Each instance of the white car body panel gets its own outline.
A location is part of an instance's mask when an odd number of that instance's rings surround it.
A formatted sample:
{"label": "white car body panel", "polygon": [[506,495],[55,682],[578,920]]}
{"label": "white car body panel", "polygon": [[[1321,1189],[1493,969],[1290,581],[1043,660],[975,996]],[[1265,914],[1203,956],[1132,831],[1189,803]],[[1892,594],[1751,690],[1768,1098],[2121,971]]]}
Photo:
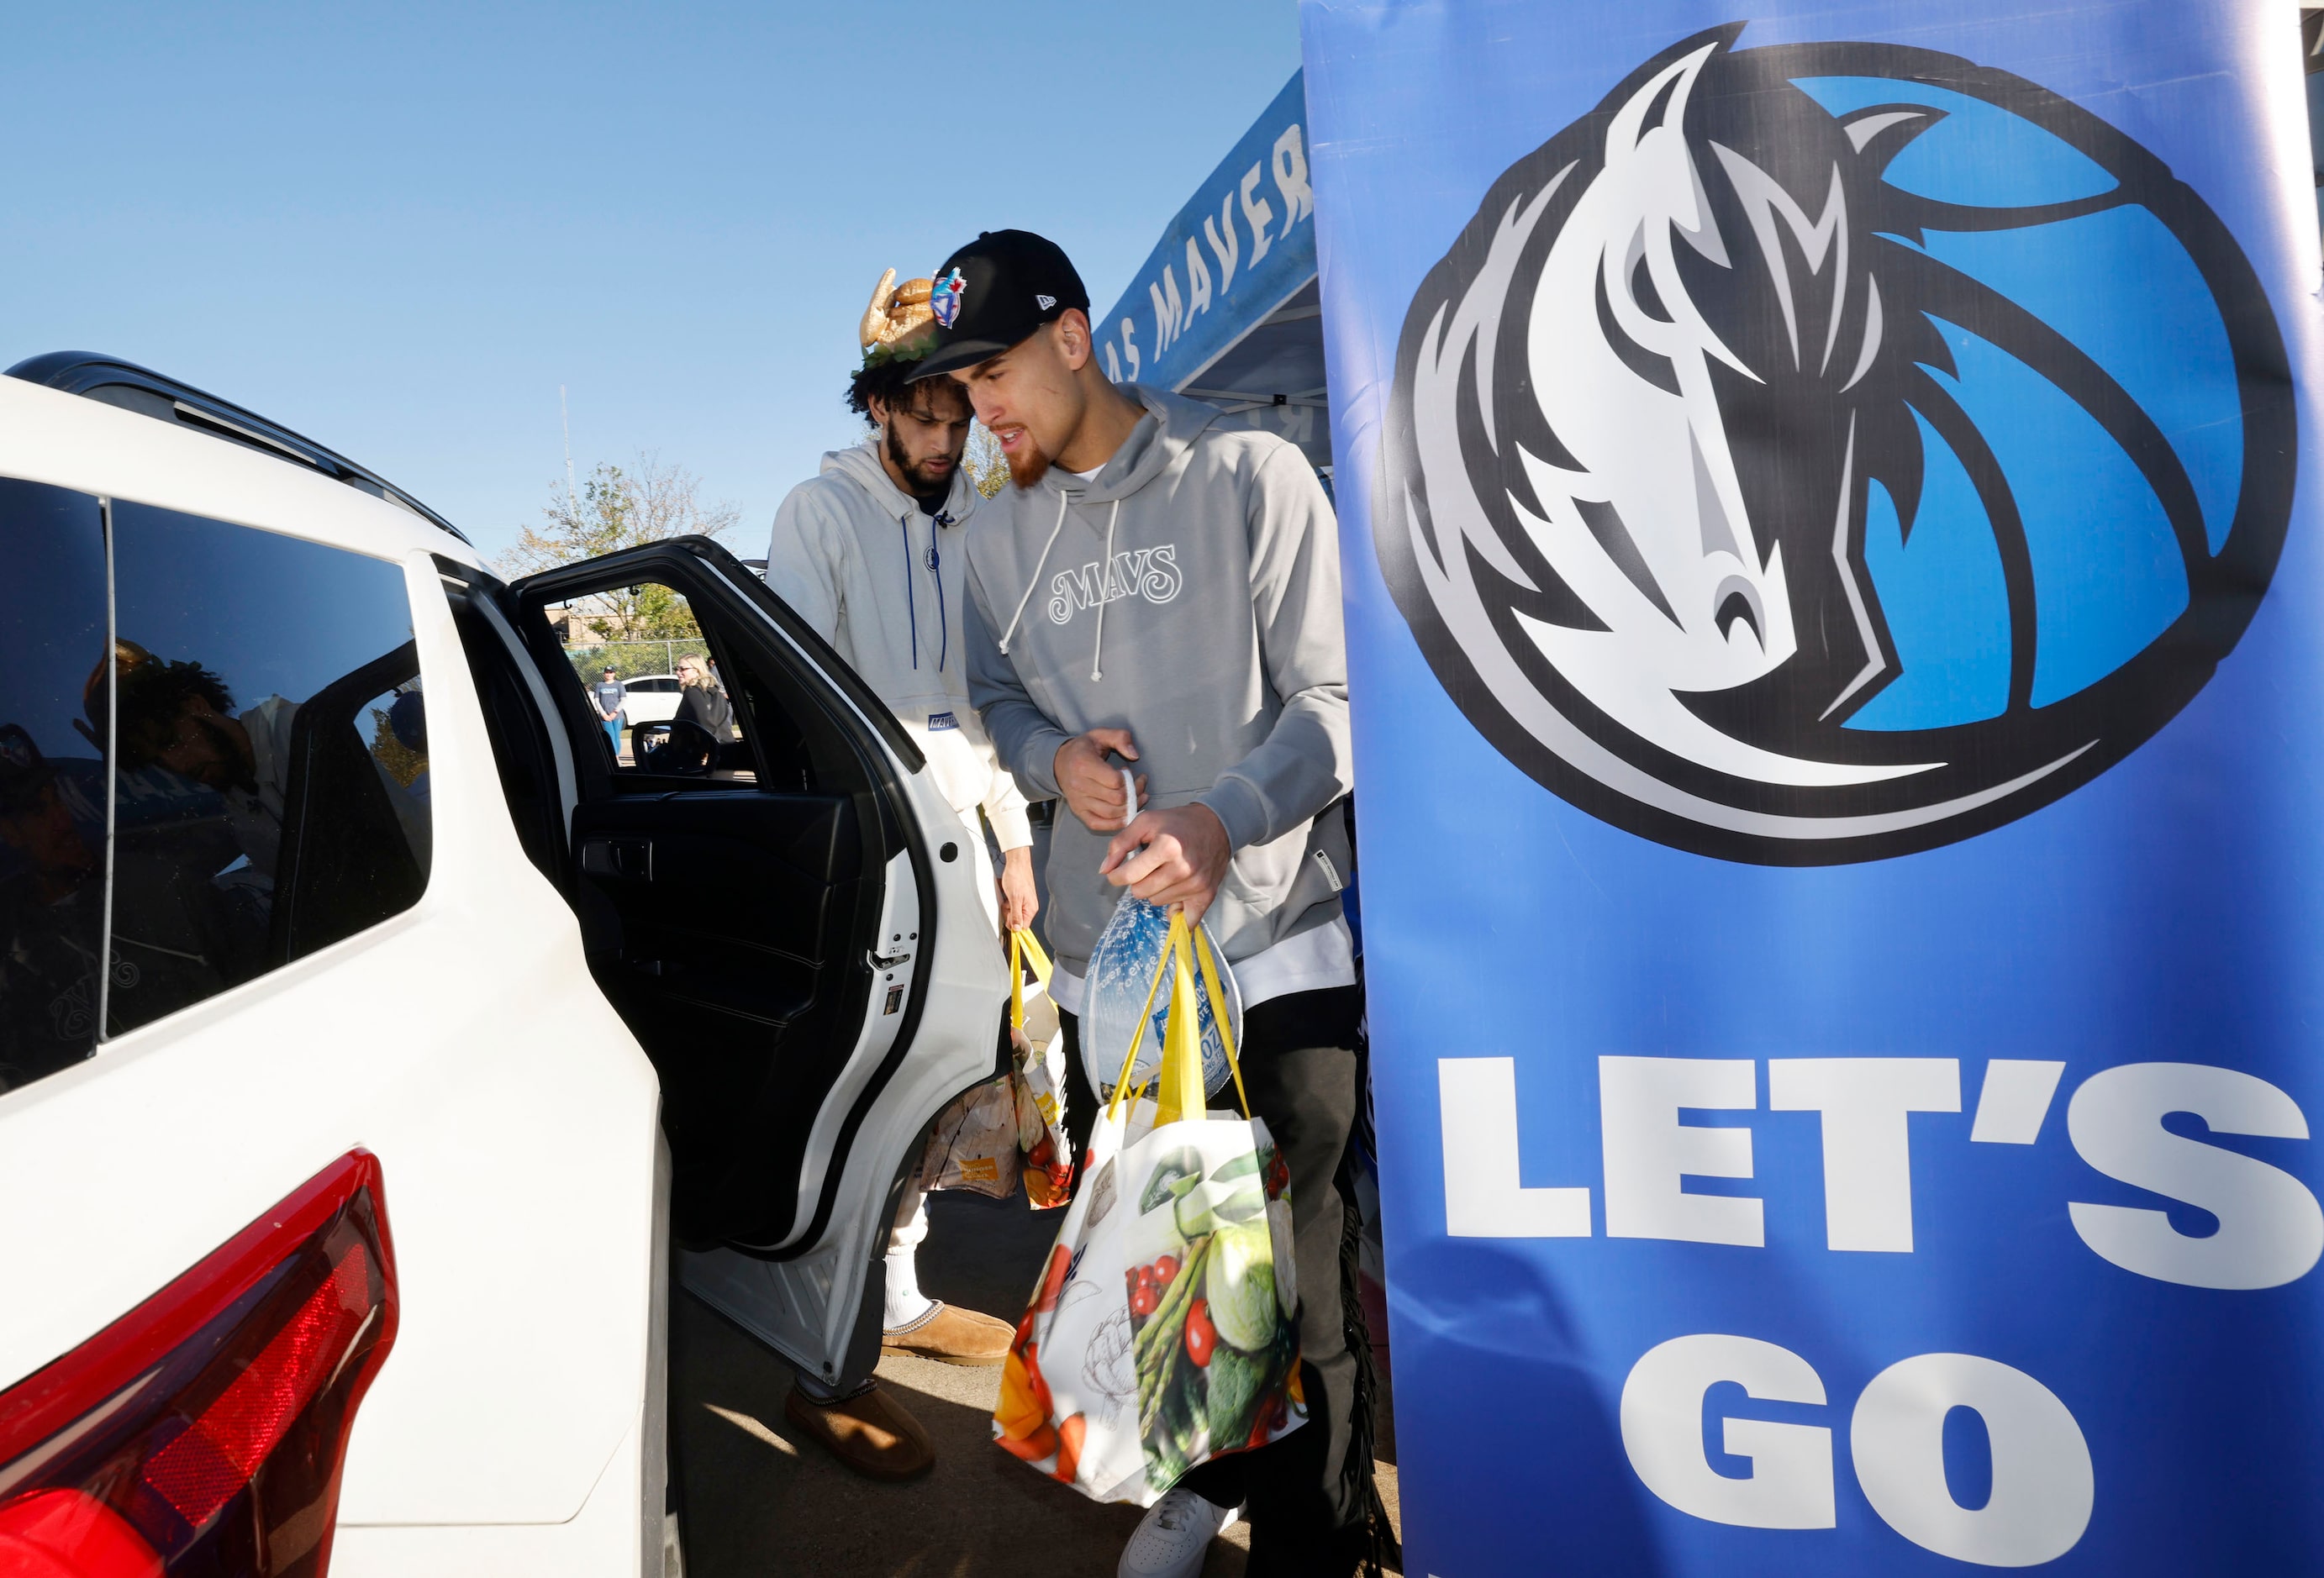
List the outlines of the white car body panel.
{"label": "white car body panel", "polygon": [[[635,679],[624,683],[632,687],[624,693],[623,712],[630,725],[669,720],[675,718],[682,695],[678,690],[642,692],[634,688]],[[676,675],[641,675],[638,679],[668,679],[675,688]]]}
{"label": "white car body panel", "polygon": [[[661,1152],[656,1073],[590,975],[573,910],[527,858],[512,823],[474,684],[433,556],[477,565],[475,552],[420,517],[292,463],[75,395],[0,377],[0,473],[278,532],[403,564],[427,694],[434,855],[418,905],[341,942],[103,1044],[89,1060],[0,1096],[0,1390],[50,1362],[141,1303],[352,1147],[377,1154],[401,1302],[398,1340],[356,1417],[345,1467],[334,1565],[337,1573],[659,1573],[663,1537],[666,1158]],[[887,1185],[943,1102],[990,1069],[1006,969],[982,920],[974,859],[936,860],[937,846],[966,833],[923,774],[909,774],[889,752],[929,848],[943,926],[910,968],[928,972],[927,997],[910,1056],[871,1107],[850,1151],[831,1218],[802,1261],[770,1268],[779,1280],[851,1301],[881,1234]],[[560,727],[551,726],[569,812],[573,781]],[[818,1143],[836,1142],[839,1109],[817,1124]]]}
{"label": "white car body panel", "polygon": [[[641,1432],[633,1430],[622,1443],[576,1515],[561,1523],[470,1526],[350,1526],[343,1512],[337,1532],[330,1567],[331,1578],[663,1578],[659,1526],[642,1530],[635,1486],[643,1471]],[[673,1565],[668,1578],[680,1578]]]}
{"label": "white car body panel", "polygon": [[14,1380],[68,1351],[164,1285],[346,1151],[360,1144],[379,1154],[403,1302],[398,1344],[359,1415],[343,1487],[344,1518],[388,1522],[562,1521],[575,1516],[644,1404],[657,1084],[650,1066],[587,974],[572,912],[527,861],[516,839],[431,554],[474,555],[423,518],[293,464],[86,399],[0,378],[0,472],[403,559],[429,699],[434,845],[429,888],[416,907],[350,939],[106,1043],[91,1060],[0,1098],[0,1199],[40,1204],[0,1212],[0,1259],[42,1296],[0,1300],[0,1376]]}

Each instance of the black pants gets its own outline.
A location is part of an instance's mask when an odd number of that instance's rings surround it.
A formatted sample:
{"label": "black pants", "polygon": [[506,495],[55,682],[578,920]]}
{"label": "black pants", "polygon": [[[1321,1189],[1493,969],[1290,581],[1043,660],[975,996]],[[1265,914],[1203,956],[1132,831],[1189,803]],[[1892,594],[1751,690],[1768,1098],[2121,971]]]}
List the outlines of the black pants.
{"label": "black pants", "polygon": [[[1268,1000],[1247,1011],[1240,1063],[1252,1113],[1264,1120],[1289,1169],[1304,1390],[1308,1423],[1268,1446],[1222,1457],[1192,1470],[1181,1482],[1219,1506],[1245,1505],[1250,1532],[1249,1578],[1349,1578],[1366,1548],[1369,1463],[1348,1463],[1360,1359],[1349,1342],[1342,1296],[1345,1205],[1336,1182],[1358,1105],[1356,1041],[1362,1006],[1357,987],[1340,987]],[[1081,1156],[1100,1106],[1082,1066],[1076,1016],[1063,1014],[1067,1052],[1067,1128]]]}

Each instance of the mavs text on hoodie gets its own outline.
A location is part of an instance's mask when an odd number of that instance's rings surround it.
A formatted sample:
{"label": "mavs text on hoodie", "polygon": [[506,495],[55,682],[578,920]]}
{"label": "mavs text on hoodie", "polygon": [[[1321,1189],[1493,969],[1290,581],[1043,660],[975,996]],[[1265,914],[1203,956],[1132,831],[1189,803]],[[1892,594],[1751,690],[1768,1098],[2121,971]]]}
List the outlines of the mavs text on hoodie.
{"label": "mavs text on hoodie", "polygon": [[[957,472],[944,508],[933,517],[895,485],[880,462],[877,433],[857,445],[825,454],[817,476],[792,490],[778,510],[767,555],[768,585],[839,653],[917,738],[936,785],[963,821],[981,865],[990,865],[978,817],[980,807],[1003,852],[1031,844],[1025,797],[1000,759],[970,705],[964,661],[962,545],[982,499],[964,472]],[[988,881],[981,890],[997,927],[997,904]]]}
{"label": "mavs text on hoodie", "polygon": [[[1152,809],[1205,804],[1225,827],[1234,855],[1207,917],[1249,1005],[1293,992],[1354,983],[1352,953],[1339,896],[1351,861],[1339,801],[1352,788],[1337,537],[1330,505],[1302,453],[1275,435],[1219,428],[1214,408],[1142,385],[1120,385],[1147,412],[1114,456],[1091,478],[1053,469],[1031,490],[1009,486],[987,504],[969,538],[965,636],[970,697],[1006,765],[1035,798],[1057,795],[1055,755],[1070,738],[1097,727],[1127,728],[1136,739]],[[1063,971],[1056,1000],[1072,1009],[1088,956],[1121,893],[1098,873],[1111,833],[1091,830],[1067,810],[1057,817],[1049,852],[1047,930]]]}

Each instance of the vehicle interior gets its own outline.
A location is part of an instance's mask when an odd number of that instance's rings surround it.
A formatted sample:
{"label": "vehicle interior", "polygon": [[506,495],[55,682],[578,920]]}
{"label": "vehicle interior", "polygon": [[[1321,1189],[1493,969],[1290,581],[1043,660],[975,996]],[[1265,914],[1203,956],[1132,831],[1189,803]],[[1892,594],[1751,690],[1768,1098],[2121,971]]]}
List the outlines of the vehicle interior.
{"label": "vehicle interior", "polygon": [[[842,701],[832,687],[862,689],[852,672],[725,550],[698,537],[655,546],[500,586],[476,571],[444,561],[444,572],[527,854],[575,905],[591,970],[659,1071],[673,1169],[672,1228],[681,1244],[728,1243],[775,1254],[815,1242],[857,1121],[908,1045],[925,987],[887,992],[877,1012],[908,1014],[885,1065],[858,1098],[835,1153],[800,1195],[809,1131],[854,1048],[876,984],[884,872],[918,839],[872,731],[880,729],[908,767],[919,754],[868,693]],[[551,603],[620,610],[649,606],[719,677],[724,698],[684,699],[677,720],[632,728],[614,747],[573,659],[557,640],[544,611]],[[567,760],[576,792],[567,834],[557,773]],[[935,913],[925,850],[914,852],[924,917]],[[505,660],[512,637],[530,656],[533,676]],[[544,714],[561,724],[561,739],[541,728]]]}

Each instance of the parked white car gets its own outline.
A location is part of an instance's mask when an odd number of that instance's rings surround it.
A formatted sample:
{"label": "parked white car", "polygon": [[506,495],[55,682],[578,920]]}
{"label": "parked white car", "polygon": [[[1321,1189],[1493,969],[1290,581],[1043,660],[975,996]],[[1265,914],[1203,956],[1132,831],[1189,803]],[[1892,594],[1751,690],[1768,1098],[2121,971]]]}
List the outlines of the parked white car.
{"label": "parked white car", "polygon": [[[0,610],[9,699],[0,720],[0,1572],[50,1574],[632,1575],[676,1571],[666,1490],[665,1331],[670,1243],[688,1282],[810,1373],[858,1374],[877,1358],[877,1265],[899,1171],[944,1102],[990,1071],[1005,980],[953,817],[908,737],[848,669],[724,548],[688,538],[502,585],[455,530],[363,469],[247,411],[126,363],[60,353],[0,377],[0,533],[13,592]],[[621,765],[541,615],[543,605],[648,581],[687,598],[734,697],[740,738],[665,774]]]}
{"label": "parked white car", "polygon": [[669,720],[675,717],[681,696],[682,684],[675,674],[646,674],[626,680],[623,710],[631,725]]}

